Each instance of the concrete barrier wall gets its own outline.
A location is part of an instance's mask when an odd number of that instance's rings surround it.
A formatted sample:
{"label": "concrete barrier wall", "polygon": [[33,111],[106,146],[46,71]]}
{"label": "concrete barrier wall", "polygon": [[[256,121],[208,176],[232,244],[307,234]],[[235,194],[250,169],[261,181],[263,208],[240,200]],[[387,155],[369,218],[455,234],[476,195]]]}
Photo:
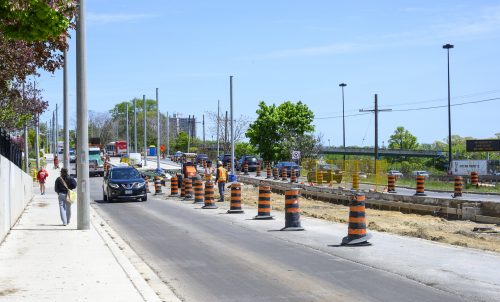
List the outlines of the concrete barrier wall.
{"label": "concrete barrier wall", "polygon": [[0,242],[2,242],[10,230],[20,217],[28,203],[33,197],[33,183],[32,176],[25,173],[3,156],[0,156]]}

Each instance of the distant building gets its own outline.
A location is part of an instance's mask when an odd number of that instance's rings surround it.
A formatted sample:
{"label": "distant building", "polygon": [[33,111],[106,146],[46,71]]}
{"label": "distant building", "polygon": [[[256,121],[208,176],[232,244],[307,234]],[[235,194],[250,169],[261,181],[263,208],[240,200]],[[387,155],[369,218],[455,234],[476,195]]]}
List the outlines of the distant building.
{"label": "distant building", "polygon": [[[196,119],[194,116],[188,117],[183,117],[177,113],[174,113],[169,119],[170,133],[170,137],[174,138],[178,137],[179,133],[183,132],[187,133],[191,135],[191,137],[196,137]],[[191,130],[189,133],[189,128],[191,128]]]}

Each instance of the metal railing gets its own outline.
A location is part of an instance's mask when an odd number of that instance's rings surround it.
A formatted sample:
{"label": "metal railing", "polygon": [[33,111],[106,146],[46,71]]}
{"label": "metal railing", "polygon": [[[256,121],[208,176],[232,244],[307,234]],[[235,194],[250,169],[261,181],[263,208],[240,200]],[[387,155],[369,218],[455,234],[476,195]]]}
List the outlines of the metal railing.
{"label": "metal railing", "polygon": [[20,168],[22,169],[22,151],[20,147],[12,140],[10,136],[7,132],[0,128],[0,154],[8,159]]}

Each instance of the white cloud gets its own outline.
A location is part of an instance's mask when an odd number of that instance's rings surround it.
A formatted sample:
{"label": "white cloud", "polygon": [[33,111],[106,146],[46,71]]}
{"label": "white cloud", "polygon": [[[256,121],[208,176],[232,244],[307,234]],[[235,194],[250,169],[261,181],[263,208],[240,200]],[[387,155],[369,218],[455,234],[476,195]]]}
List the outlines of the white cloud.
{"label": "white cloud", "polygon": [[152,15],[146,14],[111,14],[95,13],[89,12],[87,15],[88,22],[93,23],[99,24],[114,23],[119,23],[135,21],[153,17]]}

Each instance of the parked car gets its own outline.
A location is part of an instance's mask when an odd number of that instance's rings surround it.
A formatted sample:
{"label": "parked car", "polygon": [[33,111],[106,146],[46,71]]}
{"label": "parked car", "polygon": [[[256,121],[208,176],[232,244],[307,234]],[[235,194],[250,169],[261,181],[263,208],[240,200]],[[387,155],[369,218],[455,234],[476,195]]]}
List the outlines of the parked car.
{"label": "parked car", "polygon": [[256,171],[257,167],[260,163],[258,159],[254,156],[250,156],[247,155],[243,156],[237,161],[235,169],[243,172],[245,160],[248,164],[248,171]]}
{"label": "parked car", "polygon": [[342,172],[337,166],[328,164],[319,164],[316,169],[312,170],[308,172],[307,177],[308,182],[316,182],[317,171],[319,171],[323,172],[323,181],[328,183],[332,181],[339,183],[342,181],[343,174]]}
{"label": "parked car", "polygon": [[203,160],[208,161],[208,156],[205,154],[197,154],[197,156],[195,160],[195,164],[198,165],[202,165],[203,161]]}
{"label": "parked car", "polygon": [[362,179],[366,179],[367,178],[367,174],[364,172],[360,172],[362,171],[358,172],[359,178]]}
{"label": "parked car", "polygon": [[226,168],[227,164],[227,163],[231,161],[231,154],[223,154],[218,157],[218,161],[221,161]]}
{"label": "parked car", "polygon": [[285,168],[287,172],[287,177],[290,177],[291,175],[291,171],[292,167],[294,169],[297,176],[300,176],[301,170],[300,166],[294,162],[279,162],[273,167],[278,168],[280,178],[283,174],[282,173]]}
{"label": "parked car", "polygon": [[139,199],[143,201],[147,201],[147,194],[145,182],[138,170],[131,166],[116,166],[111,168],[108,174],[104,177],[103,184],[103,201],[107,200],[111,201],[115,199]]}
{"label": "parked car", "polygon": [[69,153],[69,157],[70,163],[76,163],[76,154],[74,150],[70,150]]}
{"label": "parked car", "polygon": [[412,173],[414,177],[419,176],[425,176],[423,177],[428,178],[430,176],[428,172],[426,171],[413,171],[413,173]]}
{"label": "parked car", "polygon": [[399,172],[401,171],[395,170],[389,170],[387,173],[387,175],[392,175],[397,177],[395,178],[399,178],[404,176],[403,173]]}

